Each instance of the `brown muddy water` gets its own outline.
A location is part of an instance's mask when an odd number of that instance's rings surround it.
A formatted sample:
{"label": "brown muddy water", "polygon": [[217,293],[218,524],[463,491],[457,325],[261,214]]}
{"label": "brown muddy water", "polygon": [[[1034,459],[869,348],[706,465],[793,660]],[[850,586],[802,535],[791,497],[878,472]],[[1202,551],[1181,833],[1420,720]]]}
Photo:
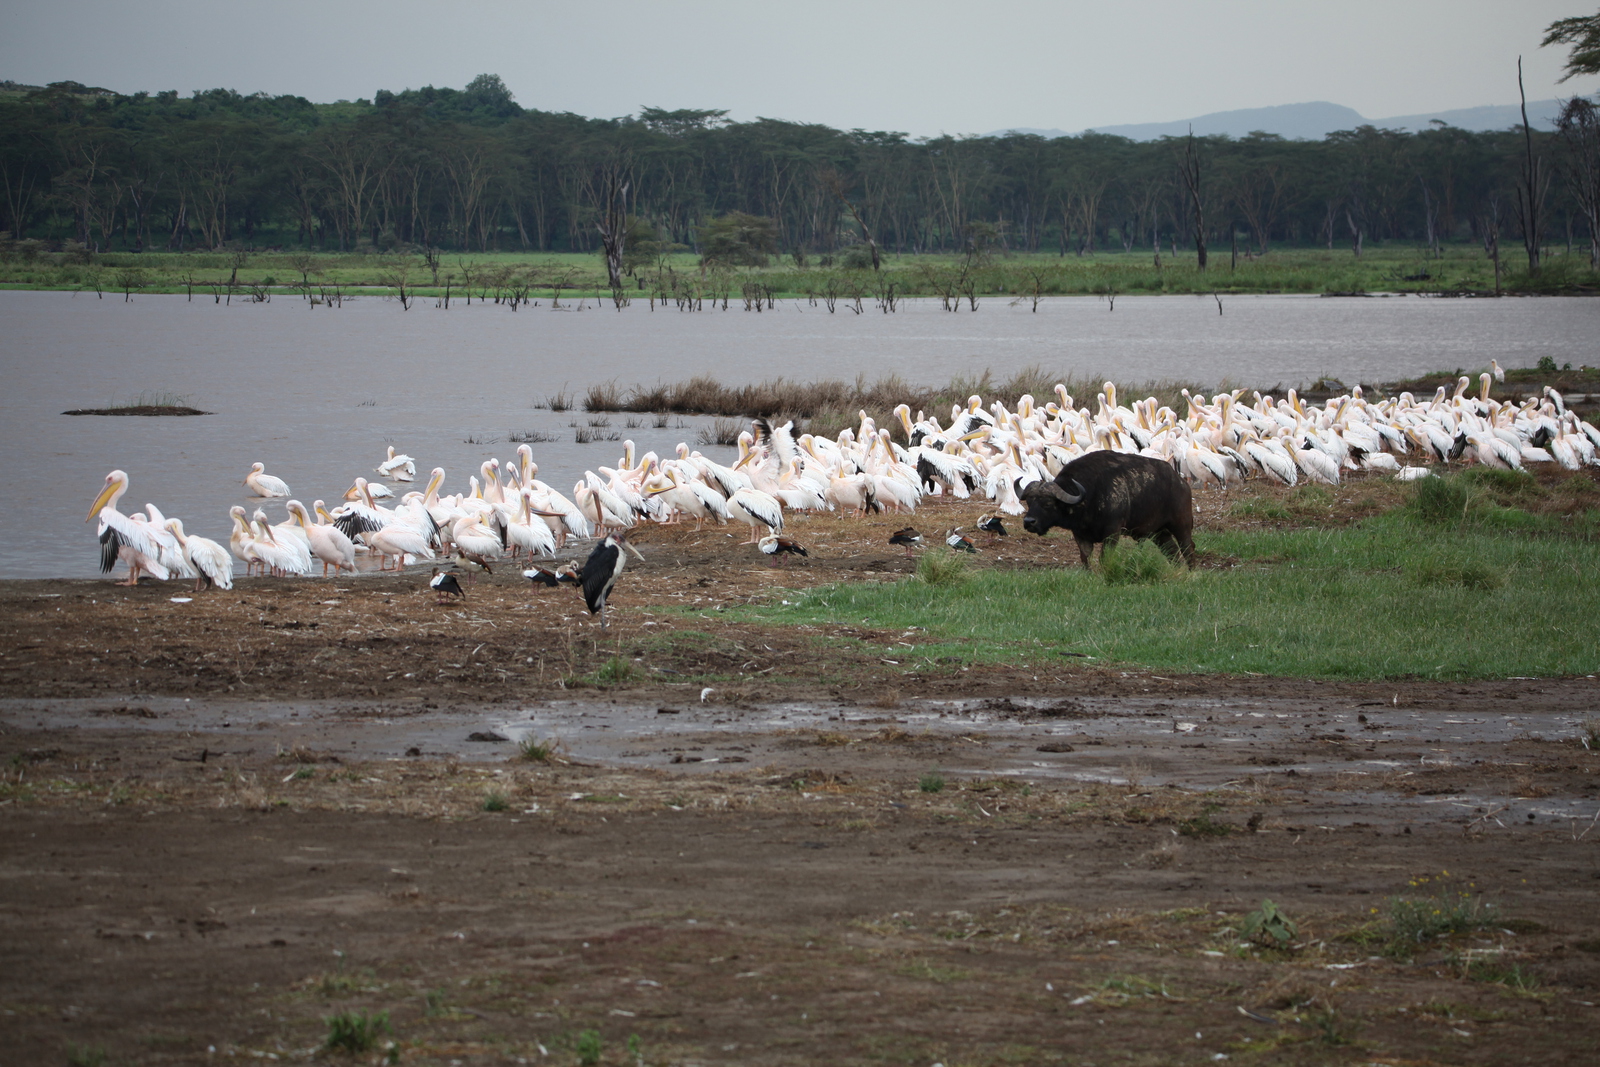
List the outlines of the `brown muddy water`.
{"label": "brown muddy water", "polygon": [[[675,417],[658,429],[650,418],[614,414],[596,442],[576,444],[573,421],[588,429],[588,414],[536,407],[563,390],[579,399],[594,382],[651,383],[710,373],[727,382],[899,375],[912,383],[937,384],[990,369],[1000,378],[1033,363],[1064,374],[1295,386],[1328,375],[1350,383],[1390,380],[1439,369],[1534,365],[1542,355],[1563,363],[1593,362],[1600,303],[1581,299],[1446,300],[1415,298],[1224,297],[1222,316],[1211,297],[1140,297],[1108,306],[1095,298],[1047,299],[1036,314],[994,297],[976,313],[948,314],[929,302],[910,301],[898,315],[833,313],[789,300],[767,313],[615,310],[454,304],[447,312],[426,302],[405,313],[392,301],[364,295],[331,310],[281,295],[268,304],[227,306],[175,296],[106,297],[48,292],[1,292],[0,445],[15,506],[0,510],[0,578],[91,576],[97,569],[96,544],[84,517],[108,470],[120,466],[132,475],[125,512],[151,501],[194,533],[224,540],[229,505],[246,503],[242,477],[258,459],[302,500],[336,499],[357,475],[369,475],[389,444],[417,458],[421,470],[443,465],[455,492],[486,458],[513,456],[512,432],[540,430],[556,439],[533,444],[543,479],[565,491],[589,468],[616,462],[623,437],[665,453],[710,421]],[[177,394],[213,415],[184,418],[67,417],[61,411],[111,404],[151,392]],[[283,517],[281,503],[266,507],[275,521]]]}

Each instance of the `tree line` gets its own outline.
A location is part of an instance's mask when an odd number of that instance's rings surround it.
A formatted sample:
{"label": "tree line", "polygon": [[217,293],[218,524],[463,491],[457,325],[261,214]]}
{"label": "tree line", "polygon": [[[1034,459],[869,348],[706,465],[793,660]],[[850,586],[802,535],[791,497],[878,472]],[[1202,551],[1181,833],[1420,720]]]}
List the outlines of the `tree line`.
{"label": "tree line", "polygon": [[1591,266],[1600,266],[1600,110],[1581,96],[1568,102],[1554,133],[1521,128],[1479,133],[1439,124],[1416,133],[1365,126],[1305,142],[1268,135],[1168,138],[1146,143],[1095,133],[1049,139],[1031,135],[926,138],[771,119],[731,122],[723,111],[644,108],[635,116],[601,119],[520,107],[497,75],[480,75],[466,87],[377,92],[372,99],[318,105],[296,96],[241,95],[230,90],[122,95],[68,81],[38,89],[0,84],[0,226],[14,241],[75,242],[92,252],[291,247],[346,251],[412,249],[599,252],[616,286],[641,256],[682,249],[739,262],[763,262],[771,254],[875,269],[882,253],[1049,252],[1064,256],[1111,250],[1206,256],[1207,249],[1262,256],[1275,245],[1346,248],[1358,256],[1368,242],[1401,242],[1436,251],[1446,242],[1477,242],[1497,257],[1502,236],[1525,245],[1534,271],[1543,245],[1587,243]]}

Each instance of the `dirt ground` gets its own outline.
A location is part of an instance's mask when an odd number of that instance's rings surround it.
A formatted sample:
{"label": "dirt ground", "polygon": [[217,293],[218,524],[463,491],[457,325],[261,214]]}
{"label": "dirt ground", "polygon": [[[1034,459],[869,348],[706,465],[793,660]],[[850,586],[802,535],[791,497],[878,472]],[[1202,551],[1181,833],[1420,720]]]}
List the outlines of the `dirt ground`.
{"label": "dirt ground", "polygon": [[[1199,1064],[1592,1064],[1600,1053],[1600,755],[1581,743],[1597,705],[1594,680],[1348,684],[1252,678],[1170,677],[1069,663],[1053,670],[898,664],[882,650],[917,636],[860,632],[822,656],[812,635],[721,620],[716,609],[820,581],[898,579],[914,565],[886,545],[894,518],[795,524],[812,559],[777,569],[725,530],[644,530],[603,635],[570,590],[531,591],[509,567],[453,605],[435,605],[423,569],[329,581],[251,580],[177,604],[178,584],[0,583],[0,1064],[178,1064],[262,1060],[439,1064]],[[1059,566],[1076,556],[1069,541],[1013,537],[980,553],[976,566]],[[388,1028],[361,1054],[324,1049],[333,1016],[387,1012]],[[1297,924],[1280,942],[1244,928],[1267,899]],[[957,505],[922,510],[913,521],[930,536],[977,516]],[[1339,491],[1354,511],[1383,490],[1356,484]]]}

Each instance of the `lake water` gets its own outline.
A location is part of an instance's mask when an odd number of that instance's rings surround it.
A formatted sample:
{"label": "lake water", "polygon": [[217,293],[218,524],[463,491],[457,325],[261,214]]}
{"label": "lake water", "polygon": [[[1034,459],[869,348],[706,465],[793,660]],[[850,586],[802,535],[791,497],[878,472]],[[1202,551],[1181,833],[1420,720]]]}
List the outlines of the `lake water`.
{"label": "lake water", "polygon": [[[1581,299],[1448,300],[1416,298],[1223,297],[1223,315],[1210,297],[1123,297],[1112,310],[1095,297],[1046,299],[1036,313],[998,298],[983,299],[977,313],[944,313],[935,302],[912,301],[896,314],[836,312],[787,301],[767,313],[596,308],[578,310],[422,303],[405,312],[394,302],[366,296],[329,309],[282,296],[262,305],[147,295],[126,303],[118,296],[0,291],[0,448],[10,506],[0,510],[0,577],[73,577],[97,574],[97,545],[85,515],[108,470],[120,466],[132,476],[125,513],[152,502],[192,532],[225,541],[231,504],[247,504],[241,480],[255,460],[289,483],[296,498],[333,500],[383,458],[388,443],[418,459],[419,481],[436,464],[448,470],[447,491],[461,489],[485,458],[514,456],[511,431],[545,430],[558,440],[532,445],[543,479],[567,492],[585,469],[616,462],[620,442],[575,443],[571,422],[587,423],[583,411],[556,413],[533,406],[562,389],[580,399],[590,384],[675,382],[702,372],[738,384],[780,376],[800,380],[898,374],[912,383],[936,385],[990,368],[999,379],[1032,363],[1060,373],[1136,382],[1165,379],[1295,386],[1328,375],[1346,382],[1386,381],[1441,368],[1533,365],[1542,356],[1576,364],[1600,362],[1600,301]],[[60,411],[126,400],[142,392],[175,392],[214,415],[193,418],[65,417]],[[709,420],[676,418],[666,429],[624,426],[627,416],[611,415],[612,430],[665,454]]]}

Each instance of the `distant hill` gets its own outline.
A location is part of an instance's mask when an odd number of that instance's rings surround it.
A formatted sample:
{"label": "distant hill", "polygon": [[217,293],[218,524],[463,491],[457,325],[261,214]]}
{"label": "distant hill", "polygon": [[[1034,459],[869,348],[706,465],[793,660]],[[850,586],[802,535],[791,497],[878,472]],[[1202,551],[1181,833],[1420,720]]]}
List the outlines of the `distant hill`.
{"label": "distant hill", "polygon": [[[1259,130],[1291,139],[1320,140],[1329,133],[1365,125],[1413,131],[1426,128],[1433,119],[1473,132],[1505,129],[1521,123],[1519,105],[1495,105],[1439,111],[1369,120],[1351,108],[1323,101],[1218,112],[1178,121],[1093,127],[1093,132],[1122,136],[1138,141],[1151,141],[1164,136],[1183,136],[1192,128],[1196,135],[1224,135],[1237,138]],[[1528,104],[1529,122],[1536,128],[1552,128],[1563,101],[1551,98]],[[1064,130],[1016,127],[1009,131],[994,131],[994,135],[1010,132],[1033,134],[1049,138],[1071,135]]]}

